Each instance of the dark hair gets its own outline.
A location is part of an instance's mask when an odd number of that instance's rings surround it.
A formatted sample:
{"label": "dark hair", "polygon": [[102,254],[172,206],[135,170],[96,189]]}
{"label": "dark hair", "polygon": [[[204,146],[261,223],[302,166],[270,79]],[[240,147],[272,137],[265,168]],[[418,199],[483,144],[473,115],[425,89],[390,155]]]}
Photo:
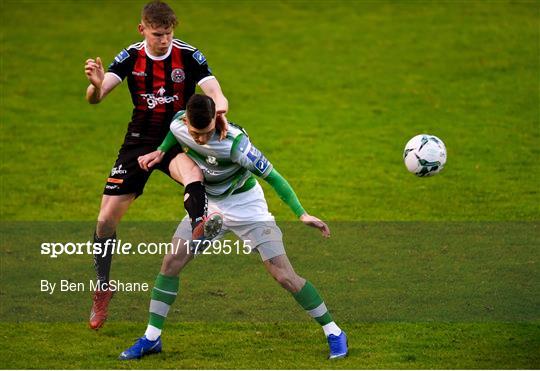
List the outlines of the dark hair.
{"label": "dark hair", "polygon": [[213,99],[208,96],[200,94],[194,94],[188,101],[186,106],[187,116],[190,124],[194,127],[198,129],[203,129],[207,127],[215,116],[216,111],[215,106]]}
{"label": "dark hair", "polygon": [[178,23],[176,16],[172,8],[167,4],[159,0],[155,0],[148,3],[144,6],[141,16],[142,21],[155,28],[160,27],[168,28],[170,27],[174,28]]}

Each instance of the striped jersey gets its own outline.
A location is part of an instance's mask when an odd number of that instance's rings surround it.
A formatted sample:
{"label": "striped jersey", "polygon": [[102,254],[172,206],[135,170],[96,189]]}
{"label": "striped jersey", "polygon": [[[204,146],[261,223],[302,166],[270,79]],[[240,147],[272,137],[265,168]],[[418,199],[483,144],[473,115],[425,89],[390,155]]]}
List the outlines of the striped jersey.
{"label": "striped jersey", "polygon": [[252,174],[265,178],[272,170],[273,166],[259,150],[251,143],[245,130],[233,123],[229,123],[229,128],[225,139],[219,142],[219,132],[215,132],[207,144],[201,145],[196,143],[189,133],[187,125],[182,121],[185,111],[180,111],[175,117],[170,126],[171,131],[186,153],[199,167],[204,175],[206,191],[209,197],[220,198],[249,189],[256,181]]}
{"label": "striped jersey", "polygon": [[121,81],[127,78],[129,90],[134,107],[131,120],[125,139],[125,144],[140,144],[159,145],[168,132],[170,123],[175,113],[185,108],[185,104],[195,91],[196,85],[200,84],[209,79],[214,78],[203,54],[194,47],[178,39],[173,39],[168,51],[164,56],[153,56],[148,52],[145,41],[133,44],[120,52],[108,68],[108,72],[112,73]]}

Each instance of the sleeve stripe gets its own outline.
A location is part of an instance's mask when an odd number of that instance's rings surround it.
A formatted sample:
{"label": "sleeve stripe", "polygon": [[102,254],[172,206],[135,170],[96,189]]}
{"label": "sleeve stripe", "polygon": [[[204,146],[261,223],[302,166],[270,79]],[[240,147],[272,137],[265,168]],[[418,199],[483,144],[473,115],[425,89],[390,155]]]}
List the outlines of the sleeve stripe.
{"label": "sleeve stripe", "polygon": [[173,40],[173,45],[181,49],[186,49],[192,51],[196,50],[196,48],[195,48],[190,45],[183,43],[176,41],[178,40]]}
{"label": "sleeve stripe", "polygon": [[120,77],[120,76],[113,72],[109,71],[106,73],[109,73],[113,75],[121,82],[124,80]]}
{"label": "sleeve stripe", "polygon": [[178,49],[191,51],[195,51],[195,49],[193,49],[181,46],[178,45],[173,43],[172,46]]}
{"label": "sleeve stripe", "polygon": [[133,48],[138,50],[142,49],[143,45],[144,47],[144,42],[138,42],[133,44],[132,44],[125,49],[128,50]]}
{"label": "sleeve stripe", "polygon": [[243,134],[239,134],[235,139],[234,137],[233,143],[231,147],[231,153],[230,151],[231,155],[236,149],[241,140],[245,135],[242,133]]}
{"label": "sleeve stripe", "polygon": [[182,41],[178,39],[173,39],[173,43],[175,43],[181,46],[184,46],[188,48],[195,49],[196,49],[195,47]]}
{"label": "sleeve stripe", "polygon": [[205,82],[212,79],[215,79],[215,76],[211,75],[209,76],[207,76],[200,80],[197,84],[200,86]]}

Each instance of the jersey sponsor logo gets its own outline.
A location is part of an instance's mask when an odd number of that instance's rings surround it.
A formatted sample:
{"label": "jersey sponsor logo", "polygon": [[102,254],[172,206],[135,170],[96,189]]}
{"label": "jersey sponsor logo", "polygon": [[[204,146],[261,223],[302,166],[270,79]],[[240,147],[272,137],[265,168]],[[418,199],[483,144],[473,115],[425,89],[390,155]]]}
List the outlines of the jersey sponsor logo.
{"label": "jersey sponsor logo", "polygon": [[119,189],[119,186],[117,185],[109,185],[107,184],[105,188],[109,190],[112,190]]}
{"label": "jersey sponsor logo", "polygon": [[193,57],[197,62],[200,66],[201,65],[206,62],[206,58],[205,57],[200,51],[196,51],[193,55]]}
{"label": "jersey sponsor logo", "polygon": [[176,94],[172,96],[165,96],[166,91],[164,87],[162,86],[157,92],[157,97],[156,94],[140,94],[143,99],[146,100],[149,109],[154,109],[157,105],[171,103],[177,100],[179,100],[179,98]]}
{"label": "jersey sponsor logo", "polygon": [[248,153],[246,154],[249,159],[253,162],[255,163],[260,156],[261,156],[261,152],[256,148],[253,146],[252,145]]}
{"label": "jersey sponsor logo", "polygon": [[265,157],[257,148],[252,145],[251,146],[251,147],[247,153],[246,155],[248,158],[254,165],[256,169],[263,173],[267,170],[270,164],[268,160]]}
{"label": "jersey sponsor logo", "polygon": [[[116,175],[123,175],[127,173],[127,170],[123,169],[122,168],[122,164],[121,164],[117,167],[113,167],[111,171],[111,177],[113,177]],[[113,179],[111,178],[108,179],[109,182],[109,179]]]}
{"label": "jersey sponsor logo", "polygon": [[180,83],[184,81],[185,79],[185,74],[183,70],[179,68],[172,70],[171,77],[172,81],[176,83]]}
{"label": "jersey sponsor logo", "polygon": [[120,63],[129,57],[129,53],[124,49],[114,58],[117,63]]}
{"label": "jersey sponsor logo", "polygon": [[212,165],[214,166],[218,165],[218,163],[216,157],[208,155],[206,159],[206,163],[210,164],[208,165]]}
{"label": "jersey sponsor logo", "polygon": [[132,71],[132,75],[136,76],[145,77],[148,75],[143,71],[139,72],[140,71]]}
{"label": "jersey sponsor logo", "polygon": [[262,173],[264,173],[268,168],[270,164],[268,160],[263,156],[256,162],[255,167]]}

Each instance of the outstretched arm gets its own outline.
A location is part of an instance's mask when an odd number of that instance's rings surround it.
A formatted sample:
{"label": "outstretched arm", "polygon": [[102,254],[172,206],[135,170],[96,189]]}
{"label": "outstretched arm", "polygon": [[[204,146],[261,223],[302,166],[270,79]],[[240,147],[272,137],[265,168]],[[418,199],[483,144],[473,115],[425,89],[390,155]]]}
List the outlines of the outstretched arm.
{"label": "outstretched arm", "polygon": [[307,225],[319,229],[325,238],[330,236],[330,231],[328,227],[324,222],[317,218],[308,214],[302,206],[294,191],[287,181],[274,169],[272,165],[266,158],[263,153],[253,146],[246,134],[240,134],[234,140],[231,150],[231,159],[256,175],[262,178],[270,184],[279,196],[291,209],[300,220]]}
{"label": "outstretched arm", "polygon": [[292,188],[285,178],[282,177],[274,167],[268,175],[264,180],[269,183],[276,192],[283,202],[287,204],[299,219],[305,212],[305,210],[302,206],[297,196]]}
{"label": "outstretched arm", "polygon": [[327,225],[317,217],[309,215],[302,206],[294,191],[286,179],[281,176],[274,168],[268,175],[268,176],[264,178],[273,188],[279,196],[291,209],[302,222],[308,226],[319,229],[324,237],[330,237],[330,231]]}

